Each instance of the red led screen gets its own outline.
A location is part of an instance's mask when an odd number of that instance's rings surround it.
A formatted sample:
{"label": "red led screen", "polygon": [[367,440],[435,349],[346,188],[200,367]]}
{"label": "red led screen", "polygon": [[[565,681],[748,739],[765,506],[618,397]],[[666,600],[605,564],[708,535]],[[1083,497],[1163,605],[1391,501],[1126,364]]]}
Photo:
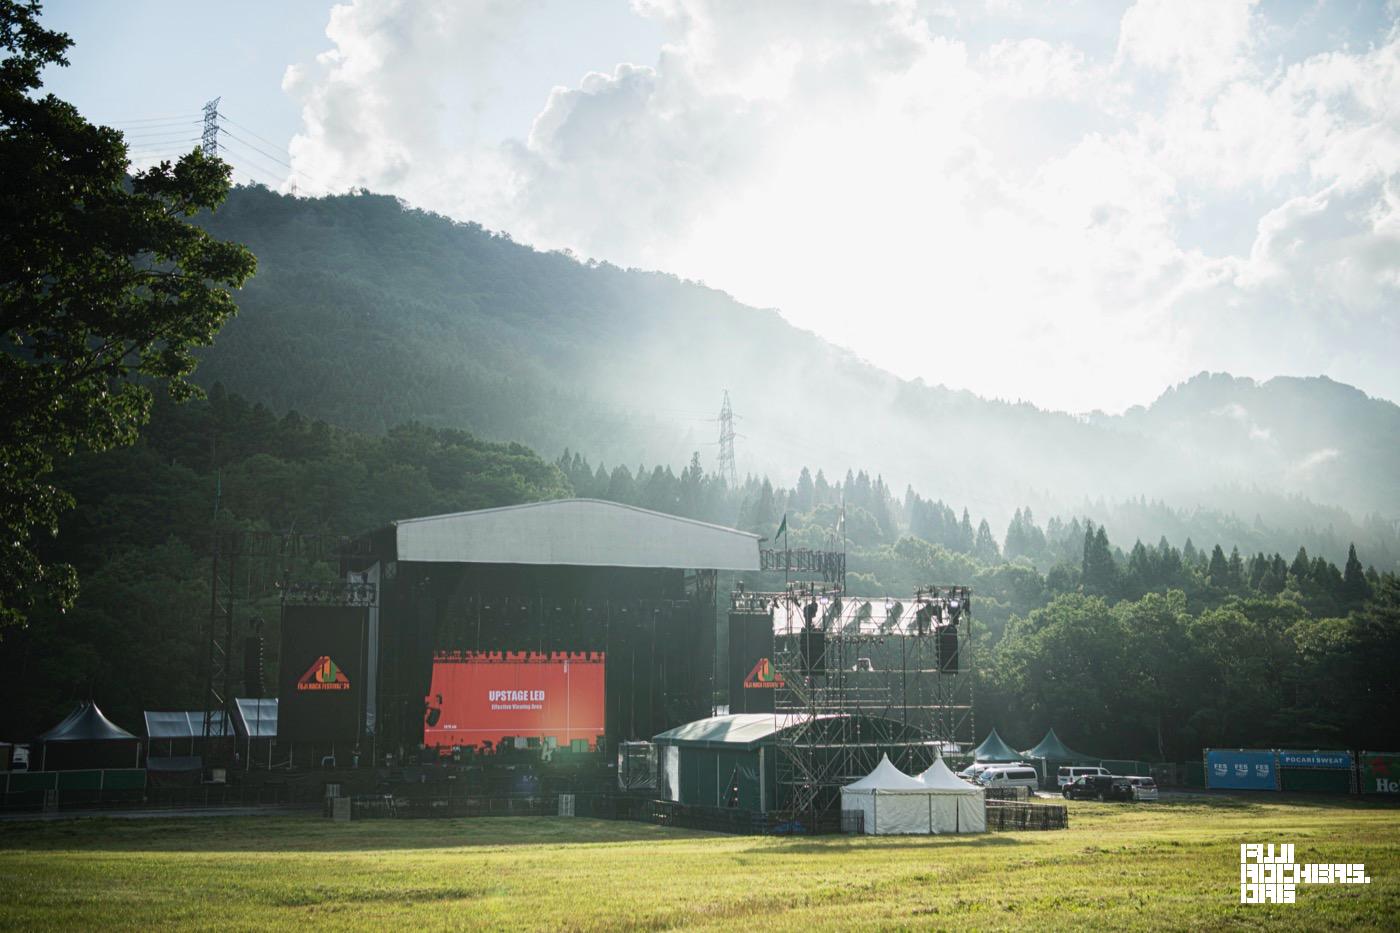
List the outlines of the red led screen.
{"label": "red led screen", "polygon": [[592,749],[605,728],[604,653],[464,652],[439,652],[434,655],[430,693],[427,699],[424,743],[430,747],[473,746],[484,748],[487,741],[496,749],[504,738],[554,738],[560,747],[569,748],[574,740],[585,740]]}

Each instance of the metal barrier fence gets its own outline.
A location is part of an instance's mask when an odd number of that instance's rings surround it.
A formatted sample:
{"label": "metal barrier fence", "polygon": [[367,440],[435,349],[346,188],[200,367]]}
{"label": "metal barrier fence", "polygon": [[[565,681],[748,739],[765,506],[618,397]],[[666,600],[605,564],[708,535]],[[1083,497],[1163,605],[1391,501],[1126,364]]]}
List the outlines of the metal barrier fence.
{"label": "metal barrier fence", "polygon": [[[448,818],[502,816],[533,816],[556,815],[558,806],[557,796],[484,797],[474,796],[414,796],[394,797],[394,816],[402,818]],[[352,818],[360,817],[352,804]]]}
{"label": "metal barrier fence", "polygon": [[652,821],[654,817],[653,800],[639,797],[577,794],[568,795],[502,796],[455,796],[371,794],[352,796],[351,801],[351,819],[443,818],[505,816],[561,816],[560,798],[572,798],[572,816],[616,820]]}
{"label": "metal barrier fence", "polygon": [[775,824],[769,814],[748,810],[686,805],[670,801],[653,801],[653,820],[659,825],[737,834],[766,834],[770,832],[803,832],[786,824]]}
{"label": "metal barrier fence", "polygon": [[988,799],[986,806],[986,816],[987,830],[992,831],[1050,830],[1068,829],[1068,808],[1062,805],[1051,805],[1007,802]]}
{"label": "metal barrier fence", "polygon": [[1028,801],[1030,797],[1030,788],[1020,786],[1018,787],[989,787],[984,790],[986,800],[1017,801]]}
{"label": "metal barrier fence", "polygon": [[265,806],[312,806],[320,804],[324,796],[323,788],[272,784],[256,785],[203,784],[185,787],[147,787],[143,789],[74,789],[30,790],[0,795],[0,812],[31,812],[60,809],[192,809]]}
{"label": "metal barrier fence", "polygon": [[[774,815],[749,810],[694,806],[633,796],[588,794],[490,797],[478,796],[402,796],[374,794],[351,797],[351,819],[458,818],[498,816],[558,816],[570,807],[561,808],[561,797],[571,799],[573,817],[650,822],[666,826],[738,834],[782,834],[831,833],[842,831],[840,814],[828,814],[814,827]],[[327,816],[331,813],[329,801],[326,805]]]}

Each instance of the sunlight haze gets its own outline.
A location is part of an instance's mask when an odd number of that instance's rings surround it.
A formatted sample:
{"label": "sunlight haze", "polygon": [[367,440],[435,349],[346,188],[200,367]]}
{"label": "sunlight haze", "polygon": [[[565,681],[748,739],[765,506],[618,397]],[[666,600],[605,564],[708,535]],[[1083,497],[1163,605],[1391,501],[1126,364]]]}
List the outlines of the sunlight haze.
{"label": "sunlight haze", "polygon": [[[1394,4],[1322,2],[955,3],[662,0],[592,4],[360,0],[316,13],[317,4],[296,4],[290,32],[262,50],[246,76],[218,89],[232,114],[286,149],[261,180],[308,194],[359,187],[396,194],[417,206],[508,232],[519,242],[702,281],[808,329],[903,377],[1068,411],[1122,411],[1205,369],[1255,377],[1324,374],[1385,398],[1400,398],[1400,304],[1400,41]],[[80,107],[99,90],[84,43],[60,85]],[[236,24],[220,24],[199,41],[212,49],[243,44]],[[79,4],[54,4],[52,20],[84,39]],[[202,104],[202,100],[152,102],[153,114]],[[209,26],[206,7],[168,32]],[[274,78],[282,94],[259,116]]]}

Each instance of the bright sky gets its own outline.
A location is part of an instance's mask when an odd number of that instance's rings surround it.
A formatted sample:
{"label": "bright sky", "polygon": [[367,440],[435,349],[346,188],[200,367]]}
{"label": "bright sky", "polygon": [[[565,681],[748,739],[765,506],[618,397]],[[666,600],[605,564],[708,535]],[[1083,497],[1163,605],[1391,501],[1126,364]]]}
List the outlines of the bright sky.
{"label": "bright sky", "polygon": [[903,376],[1066,410],[1123,410],[1206,368],[1257,377],[1324,374],[1394,400],[1400,393],[1400,32],[1396,0],[1148,0],[1090,3],[1071,0],[633,0],[360,0],[333,8],[324,2],[49,2],[45,20],[76,39],[71,68],[49,74],[49,87],[98,121],[129,128],[134,151],[147,159],[184,146],[203,100],[222,94],[229,156],[244,176],[308,193],[362,186],[547,247],[702,280],[818,333]]}

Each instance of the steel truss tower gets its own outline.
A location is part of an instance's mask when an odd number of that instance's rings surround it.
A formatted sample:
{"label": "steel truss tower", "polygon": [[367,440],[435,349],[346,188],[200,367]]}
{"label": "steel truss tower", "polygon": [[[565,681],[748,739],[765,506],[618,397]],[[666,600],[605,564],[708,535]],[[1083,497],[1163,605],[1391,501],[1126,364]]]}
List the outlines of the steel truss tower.
{"label": "steel truss tower", "polygon": [[217,531],[210,535],[211,574],[210,587],[210,609],[205,662],[203,735],[207,762],[225,762],[233,753],[233,694],[241,679],[236,673],[237,661],[234,655],[240,627],[235,605],[247,612],[257,610],[259,601],[274,599],[284,603],[288,597],[304,599],[308,587],[288,584],[290,572],[315,563],[342,563],[345,558],[369,554],[367,541],[323,534]]}
{"label": "steel truss tower", "polygon": [[736,435],[734,428],[734,416],[727,388],[724,392],[720,416],[719,459],[719,473],[731,490],[738,487],[734,442]]}
{"label": "steel truss tower", "polygon": [[221,98],[217,97],[203,105],[203,125],[201,141],[201,150],[204,155],[211,158],[216,157],[218,153],[218,134],[219,130],[218,119],[218,106]]}
{"label": "steel truss tower", "polygon": [[834,827],[839,817],[839,787],[868,774],[885,754],[908,774],[922,771],[939,751],[951,753],[974,744],[971,591],[964,586],[920,588],[910,600],[844,596],[835,585],[794,584],[781,594],[735,594],[749,605],[766,598],[773,613],[776,747],[775,774],[778,806],[794,827],[799,824],[807,831]]}

